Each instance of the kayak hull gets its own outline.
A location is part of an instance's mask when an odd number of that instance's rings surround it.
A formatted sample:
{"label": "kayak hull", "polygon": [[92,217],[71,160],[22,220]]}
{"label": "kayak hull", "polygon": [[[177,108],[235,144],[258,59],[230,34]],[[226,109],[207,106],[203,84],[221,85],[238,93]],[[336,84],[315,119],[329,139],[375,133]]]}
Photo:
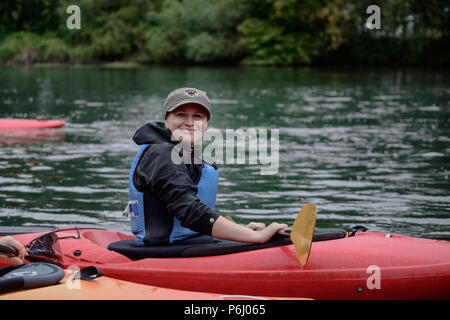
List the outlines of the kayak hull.
{"label": "kayak hull", "polygon": [[0,130],[23,130],[36,129],[53,128],[57,128],[61,127],[65,125],[65,121],[61,120],[42,120],[28,119],[6,118],[0,118]]}
{"label": "kayak hull", "polygon": [[[134,261],[118,253],[106,249],[113,241],[132,239],[133,237],[119,232],[91,229],[82,229],[80,239],[67,239],[59,240],[63,254],[61,265],[66,268],[72,265],[83,267],[95,264],[108,277],[149,285],[186,290],[230,294],[287,297],[304,297],[318,299],[450,299],[450,242],[393,235],[387,238],[385,234],[371,232],[359,233],[352,237],[318,242],[313,242],[310,257],[307,265],[301,270],[293,245],[286,245],[244,252],[207,257],[175,258],[149,258]],[[25,244],[40,234],[15,235],[14,237]],[[74,234],[74,231],[61,231],[61,235]]]}

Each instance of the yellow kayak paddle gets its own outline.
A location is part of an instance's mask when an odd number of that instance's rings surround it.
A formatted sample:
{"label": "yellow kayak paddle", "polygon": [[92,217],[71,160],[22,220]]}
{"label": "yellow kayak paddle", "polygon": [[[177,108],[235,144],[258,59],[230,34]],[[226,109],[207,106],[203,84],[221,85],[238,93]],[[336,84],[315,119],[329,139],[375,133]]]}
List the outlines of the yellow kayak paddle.
{"label": "yellow kayak paddle", "polygon": [[311,203],[307,203],[309,204],[304,205],[298,214],[294,222],[290,236],[295,248],[296,254],[300,262],[302,268],[306,265],[310,254],[311,247],[316,221],[317,213],[317,209],[315,205]]}

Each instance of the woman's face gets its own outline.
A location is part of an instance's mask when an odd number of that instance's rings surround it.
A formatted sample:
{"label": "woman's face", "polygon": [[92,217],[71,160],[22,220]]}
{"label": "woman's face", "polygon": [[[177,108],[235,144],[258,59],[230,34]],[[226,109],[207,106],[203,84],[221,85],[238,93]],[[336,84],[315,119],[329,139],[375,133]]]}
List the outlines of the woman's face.
{"label": "woman's face", "polygon": [[168,114],[165,120],[165,127],[169,129],[172,133],[172,135],[176,140],[181,142],[186,145],[191,146],[200,141],[207,127],[208,121],[206,112],[202,106],[195,104],[184,104]]}

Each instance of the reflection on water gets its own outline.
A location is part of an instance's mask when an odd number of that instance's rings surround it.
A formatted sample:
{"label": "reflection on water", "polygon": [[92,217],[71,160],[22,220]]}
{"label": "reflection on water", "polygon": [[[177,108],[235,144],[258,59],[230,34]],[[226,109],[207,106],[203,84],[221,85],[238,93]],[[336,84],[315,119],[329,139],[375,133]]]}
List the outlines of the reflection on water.
{"label": "reflection on water", "polygon": [[243,223],[253,220],[291,222],[300,208],[306,202],[315,202],[319,211],[317,226],[347,228],[363,224],[373,231],[397,233],[422,237],[450,239],[449,158],[450,154],[449,105],[449,78],[444,72],[394,71],[389,70],[335,71],[307,69],[284,69],[262,68],[240,69],[176,68],[109,69],[83,68],[31,69],[23,72],[12,69],[0,69],[0,117],[50,118],[66,120],[66,127],[51,132],[57,135],[37,140],[29,134],[13,138],[0,135],[0,224],[5,225],[42,226],[96,226],[129,232],[129,222],[120,215],[128,196],[127,184],[129,167],[138,147],[130,140],[137,127],[147,121],[161,120],[161,102],[173,88],[189,85],[206,89],[211,97],[214,109],[210,127],[221,129],[276,128],[280,130],[280,162],[278,175],[261,176],[259,165],[222,165],[217,210]]}
{"label": "reflection on water", "polygon": [[12,146],[10,147],[25,146],[34,144],[59,143],[65,143],[65,134],[63,131],[51,129],[30,129],[28,130],[0,130],[0,146],[5,147]]}

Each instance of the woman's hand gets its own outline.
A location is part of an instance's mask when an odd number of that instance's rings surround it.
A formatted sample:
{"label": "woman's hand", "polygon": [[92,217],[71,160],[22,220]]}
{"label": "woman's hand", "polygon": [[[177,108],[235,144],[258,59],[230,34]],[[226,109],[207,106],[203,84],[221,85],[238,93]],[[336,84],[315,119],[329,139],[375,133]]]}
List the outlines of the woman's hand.
{"label": "woman's hand", "polygon": [[26,254],[26,253],[25,249],[21,243],[9,236],[5,236],[5,237],[0,238],[0,245],[2,245],[12,247],[16,249],[18,253],[19,254],[15,257],[10,257],[2,255],[0,255],[0,259],[7,260],[7,262],[14,264],[23,264],[23,260]]}
{"label": "woman's hand", "polygon": [[267,241],[276,233],[282,230],[285,230],[289,227],[285,224],[280,224],[275,222],[266,227],[264,223],[252,222],[245,226],[237,224],[221,216],[215,221],[212,231],[212,236],[221,239],[236,241],[240,242],[257,243],[263,243]]}
{"label": "woman's hand", "polygon": [[268,241],[274,235],[280,231],[288,229],[288,225],[274,222],[267,227],[262,228],[264,229],[254,229],[255,234],[256,232],[256,237],[255,242],[259,243],[263,243]]}

